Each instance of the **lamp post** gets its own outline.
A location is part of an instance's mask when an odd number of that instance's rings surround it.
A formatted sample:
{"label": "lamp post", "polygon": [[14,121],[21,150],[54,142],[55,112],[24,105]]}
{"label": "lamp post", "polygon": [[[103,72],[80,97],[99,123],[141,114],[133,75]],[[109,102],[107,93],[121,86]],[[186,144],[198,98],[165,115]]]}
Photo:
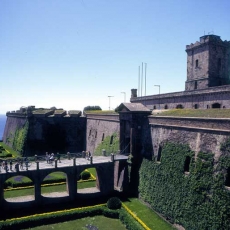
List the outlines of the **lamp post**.
{"label": "lamp post", "polygon": [[153,86],[159,87],[159,95],[160,93],[160,85],[155,85]]}
{"label": "lamp post", "polygon": [[126,93],[125,92],[121,92],[123,95],[124,93],[124,102],[126,102]]}
{"label": "lamp post", "polygon": [[[155,85],[153,86],[159,87],[159,95],[160,93],[160,85]],[[159,111],[160,109],[160,97],[159,99]]]}
{"label": "lamp post", "polygon": [[108,96],[109,100],[109,111],[110,109],[110,98],[114,96]]}

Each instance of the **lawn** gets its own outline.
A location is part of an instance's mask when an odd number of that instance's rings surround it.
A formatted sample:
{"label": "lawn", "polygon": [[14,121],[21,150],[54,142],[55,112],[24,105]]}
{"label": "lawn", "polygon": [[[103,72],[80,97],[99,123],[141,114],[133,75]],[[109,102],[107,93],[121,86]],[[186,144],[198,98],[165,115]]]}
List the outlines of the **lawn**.
{"label": "lawn", "polygon": [[124,202],[127,207],[139,218],[151,229],[158,230],[176,230],[170,224],[165,221],[160,217],[153,211],[145,205],[142,203],[136,198],[130,198],[129,201]]}
{"label": "lawn", "polygon": [[[10,198],[22,196],[34,195],[34,187],[31,188],[29,187],[25,189],[19,189],[15,190],[7,191],[4,192],[4,198]],[[47,186],[43,187],[43,185],[41,189],[42,194],[47,193],[58,192],[62,192],[67,191],[66,188],[66,184],[63,184],[59,185]],[[89,181],[87,182],[78,182],[77,187],[79,189],[89,188],[97,186],[95,181]]]}
{"label": "lawn", "polygon": [[[89,225],[96,227],[101,230],[109,230],[107,229],[114,230],[124,230],[126,229],[124,225],[121,223],[119,219],[113,219],[102,216],[97,216],[93,217],[88,217],[72,221],[48,225],[38,226],[40,227],[31,228],[29,229],[38,230],[64,230],[62,229],[71,230],[90,229]],[[91,228],[91,229],[95,229],[96,228]],[[88,228],[86,227],[88,224]]]}
{"label": "lawn", "polygon": [[154,116],[167,116],[186,117],[202,117],[207,118],[205,117],[214,118],[230,118],[230,109],[174,109],[170,110],[166,110],[162,111],[162,110],[156,113],[151,114]]}

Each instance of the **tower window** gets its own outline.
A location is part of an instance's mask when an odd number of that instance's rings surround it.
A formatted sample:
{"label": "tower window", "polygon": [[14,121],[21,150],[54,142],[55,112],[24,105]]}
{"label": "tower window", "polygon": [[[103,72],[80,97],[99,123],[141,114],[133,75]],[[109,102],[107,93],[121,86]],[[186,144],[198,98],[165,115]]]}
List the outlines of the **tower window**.
{"label": "tower window", "polygon": [[104,132],[102,136],[102,141],[104,141]]}
{"label": "tower window", "polygon": [[96,139],[97,137],[97,132],[96,130],[95,137]]}
{"label": "tower window", "polygon": [[197,69],[199,65],[198,58],[195,62],[195,66]]}
{"label": "tower window", "polygon": [[155,104],[153,107],[154,111],[156,108]]}
{"label": "tower window", "polygon": [[197,89],[197,81],[195,81],[194,89]]}

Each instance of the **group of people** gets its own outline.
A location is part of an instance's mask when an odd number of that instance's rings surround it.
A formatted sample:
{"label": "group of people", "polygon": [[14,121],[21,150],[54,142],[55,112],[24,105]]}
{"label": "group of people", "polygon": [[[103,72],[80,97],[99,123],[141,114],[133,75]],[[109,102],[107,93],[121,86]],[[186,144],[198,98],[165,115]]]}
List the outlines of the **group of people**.
{"label": "group of people", "polygon": [[23,163],[25,163],[25,166],[28,171],[29,162],[27,156],[26,159],[25,157],[23,161],[23,158],[18,159],[16,163],[15,162],[15,166],[13,170],[13,161],[11,160],[10,159],[9,164],[7,160],[2,161],[0,158],[0,173],[2,169],[3,170],[5,170],[3,171],[8,172],[10,169],[10,171],[14,171],[15,168],[15,171],[19,171],[19,167],[22,171],[23,169]]}
{"label": "group of people", "polygon": [[[53,164],[54,160],[54,153],[48,154],[48,152],[46,152],[46,160],[48,164]],[[57,159],[59,163],[61,163],[60,156],[59,152],[58,154],[57,152]]]}

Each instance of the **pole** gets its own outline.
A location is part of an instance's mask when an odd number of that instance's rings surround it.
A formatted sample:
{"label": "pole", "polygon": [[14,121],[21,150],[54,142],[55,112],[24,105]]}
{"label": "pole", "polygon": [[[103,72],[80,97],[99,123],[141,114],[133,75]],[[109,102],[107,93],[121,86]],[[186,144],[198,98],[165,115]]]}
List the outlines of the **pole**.
{"label": "pole", "polygon": [[109,100],[109,111],[110,109],[110,98],[114,96],[108,96]]}
{"label": "pole", "polygon": [[142,94],[143,82],[143,63],[142,61],[142,65],[141,76],[141,96],[142,98]]}
{"label": "pole", "polygon": [[145,63],[145,97],[146,95],[146,75],[147,67],[147,63]]}
{"label": "pole", "polygon": [[140,96],[140,67],[139,65],[139,69],[138,82],[138,96]]}
{"label": "pole", "polygon": [[126,102],[126,93],[125,92],[121,92],[123,95],[124,93],[124,102]]}

